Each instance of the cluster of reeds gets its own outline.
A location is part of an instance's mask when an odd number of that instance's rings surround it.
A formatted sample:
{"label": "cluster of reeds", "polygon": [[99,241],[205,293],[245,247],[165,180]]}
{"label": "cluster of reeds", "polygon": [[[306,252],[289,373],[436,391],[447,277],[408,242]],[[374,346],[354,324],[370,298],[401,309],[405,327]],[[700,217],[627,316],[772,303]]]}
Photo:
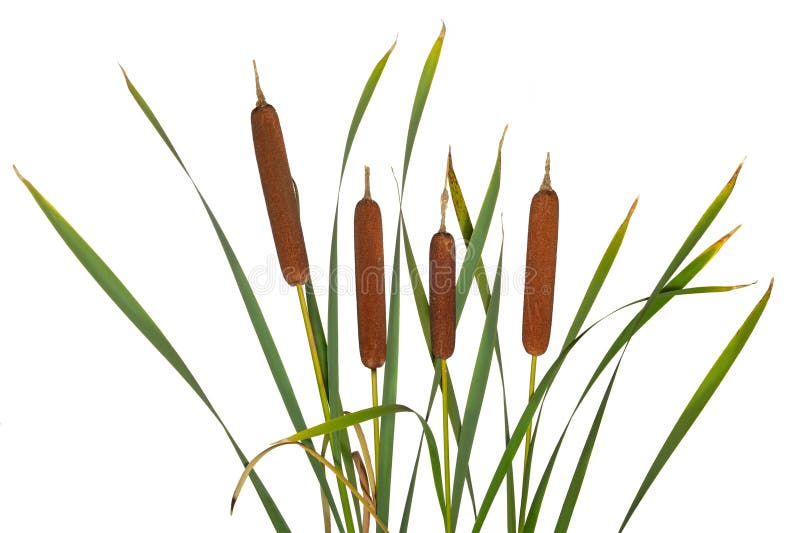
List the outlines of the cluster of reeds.
{"label": "cluster of reeds", "polygon": [[[484,495],[474,493],[469,465],[493,358],[505,385],[497,326],[501,292],[502,248],[491,289],[481,256],[494,214],[500,184],[502,139],[478,218],[473,225],[448,152],[441,203],[441,223],[430,239],[428,295],[423,288],[401,209],[396,222],[388,313],[384,271],[383,227],[380,207],[370,194],[370,169],[365,167],[364,197],[354,207],[354,234],[359,352],[363,365],[370,370],[373,406],[347,413],[340,399],[338,297],[335,271],[338,264],[338,201],[332,227],[327,329],[323,326],[311,281],[298,204],[298,186],[292,178],[277,112],[264,98],[256,73],[257,104],[251,115],[254,148],[276,252],[286,283],[297,288],[324,420],[309,428],[260,307],[218,220],[195,185],[227,259],[295,431],[251,459],[240,448],[179,354],[131,293],[82,237],[29,182],[16,172],[61,237],[102,288],[190,386],[222,426],[245,468],[233,494],[232,507],[248,479],[252,482],[275,530],[290,531],[286,520],[253,467],[274,448],[291,445],[303,448],[320,487],[325,531],[368,531],[372,519],[377,529],[388,531],[394,444],[394,416],[405,412],[420,422],[421,436],[401,519],[391,529],[408,531],[421,452],[424,442],[445,532],[455,531],[466,492],[472,506],[473,532],[481,529],[504,481],[508,533],[534,531],[553,468],[573,417],[568,420],[530,500],[532,451],[544,399],[566,358],[585,333],[604,319],[587,326],[586,321],[617,255],[636,206],[635,200],[602,256],[564,341],[537,384],[536,361],[549,349],[553,308],[558,235],[559,201],[550,180],[550,153],[546,157],[544,179],[530,202],[524,302],[521,312],[522,346],[531,357],[529,393],[519,420],[510,421],[503,387],[505,447]],[[648,296],[622,307],[641,306],[608,349],[575,405],[573,416],[608,365],[617,362],[575,467],[555,531],[567,531],[619,366],[629,340],[673,298],[688,294],[726,292],[743,286],[688,286],[734,232],[727,234],[687,262],[690,255],[732,192],[741,164],[692,229]],[[403,249],[422,331],[432,359],[431,389],[424,415],[396,403],[399,350],[399,298],[400,262]],[[654,480],[731,367],[761,316],[771,293],[772,283],[725,347],[670,432],[621,522],[621,532]],[[484,303],[485,318],[479,347],[459,346],[460,357],[475,357],[465,409],[458,409],[446,361],[456,352],[457,328],[473,279]],[[445,35],[444,25],[424,64],[412,109],[400,188],[404,190],[412,150]],[[340,184],[359,125],[395,45],[375,65],[358,102],[345,145]],[[157,118],[123,71],[129,91],[191,181],[191,177]],[[469,248],[459,269],[456,264],[456,241],[446,228],[447,205],[453,205],[461,235]],[[442,452],[428,421],[439,390],[442,396]],[[521,491],[517,499],[512,463],[525,439]],[[373,422],[372,451],[359,424]],[[455,466],[451,469],[450,436],[455,440]],[[383,368],[383,389],[379,396],[378,370]],[[335,477],[336,497],[331,487],[326,469]],[[428,520],[425,531],[437,528]]]}

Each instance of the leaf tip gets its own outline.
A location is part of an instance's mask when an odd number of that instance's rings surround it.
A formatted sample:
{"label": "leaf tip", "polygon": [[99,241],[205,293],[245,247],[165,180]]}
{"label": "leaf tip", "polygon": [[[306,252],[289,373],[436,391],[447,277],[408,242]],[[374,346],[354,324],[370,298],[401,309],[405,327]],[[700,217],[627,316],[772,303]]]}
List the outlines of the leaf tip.
{"label": "leaf tip", "polygon": [[722,244],[728,240],[732,236],[742,227],[742,224],[739,224],[724,236],[720,239],[720,244]]}
{"label": "leaf tip", "polygon": [[741,170],[746,159],[746,155],[738,165],[733,174],[726,185],[726,188],[732,189],[735,185],[739,174]]}
{"label": "leaf tip", "polygon": [[13,170],[17,177],[28,189],[32,189],[32,184],[21,174],[16,166],[17,165],[12,165]]}
{"label": "leaf tip", "polygon": [[232,496],[230,507],[230,513],[232,516],[234,509],[235,505],[237,501],[237,497],[235,495],[233,498]]}
{"label": "leaf tip", "polygon": [[498,150],[498,157],[502,150],[505,138],[508,128],[508,124],[506,124],[503,130],[501,138],[499,143]]}
{"label": "leaf tip", "polygon": [[637,195],[630,208],[628,217],[630,218],[630,217],[633,213],[638,205],[638,204],[640,197],[641,196]]}
{"label": "leaf tip", "polygon": [[442,19],[442,25],[440,33],[438,38],[439,40],[443,40],[445,36],[446,30],[446,26],[444,21]]}

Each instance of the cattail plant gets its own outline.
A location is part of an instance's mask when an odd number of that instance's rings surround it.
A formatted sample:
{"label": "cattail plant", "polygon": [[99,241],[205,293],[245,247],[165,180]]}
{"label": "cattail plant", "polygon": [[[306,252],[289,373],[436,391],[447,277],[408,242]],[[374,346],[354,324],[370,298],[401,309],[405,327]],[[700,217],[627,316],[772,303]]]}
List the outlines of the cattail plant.
{"label": "cattail plant", "polygon": [[[372,199],[370,189],[370,169],[365,165],[365,185],[364,196],[356,205],[354,212],[354,245],[356,284],[357,321],[359,348],[362,364],[371,370],[372,398],[374,407],[378,406],[377,377],[377,369],[384,365],[386,357],[386,322],[383,237],[381,212],[378,203]],[[375,464],[377,469],[378,460],[379,428],[378,417],[373,422]]]}
{"label": "cattail plant", "polygon": [[441,360],[442,413],[444,446],[445,506],[446,511],[445,528],[447,533],[451,532],[450,501],[449,429],[448,424],[448,383],[447,360],[454,352],[455,345],[456,311],[455,242],[453,236],[446,231],[445,223],[446,209],[448,201],[447,180],[440,198],[441,216],[439,231],[434,234],[430,241],[429,260],[429,286],[431,347],[434,357]]}
{"label": "cattail plant", "polygon": [[[550,172],[550,152],[546,157],[544,177],[539,190],[534,195],[530,204],[522,320],[522,340],[524,348],[531,357],[531,365],[529,387],[529,398],[533,395],[535,388],[537,358],[546,352],[550,340],[553,308],[558,232],[559,200],[551,185]],[[529,451],[532,427],[528,426],[525,450],[525,470],[529,468]]]}
{"label": "cattail plant", "polygon": [[[373,407],[350,412],[342,408],[337,372],[328,372],[328,390],[322,376],[319,355],[327,356],[328,369],[338,368],[338,303],[335,283],[329,288],[329,345],[318,354],[314,336],[326,347],[325,329],[310,327],[320,319],[314,299],[308,307],[303,286],[310,290],[308,260],[300,220],[297,190],[292,180],[278,116],[264,98],[256,72],[257,104],[251,115],[254,148],[277,253],[286,283],[297,288],[326,422],[307,425],[280,354],[250,284],[217,218],[195,186],[219,239],[295,432],[248,460],[194,375],[164,332],[87,241],[14,166],[14,170],[50,223],[91,276],[193,391],[221,426],[244,467],[232,499],[231,507],[249,478],[276,532],[290,529],[268,489],[253,468],[274,449],[291,445],[307,454],[321,491],[324,530],[331,531],[331,517],[340,531],[357,531],[352,515],[363,504],[362,531],[368,531],[370,515],[379,530],[388,532],[394,438],[394,416],[403,413],[420,422],[446,533],[456,530],[465,486],[472,492],[470,462],[493,360],[496,355],[503,393],[505,446],[488,481],[481,483],[483,496],[475,505],[474,532],[482,529],[505,480],[508,488],[506,507],[508,530],[534,531],[558,454],[574,416],[604,370],[616,360],[617,369],[632,337],[672,299],[687,294],[718,293],[739,289],[746,285],[688,286],[719,251],[731,232],[690,260],[691,253],[732,194],[741,165],[697,221],[647,297],[631,303],[644,305],[619,333],[586,385],[549,459],[529,506],[526,497],[534,438],[530,426],[572,348],[603,319],[586,328],[586,323],[623,242],[636,202],[614,234],[596,268],[557,356],[536,388],[536,360],[549,349],[558,234],[559,200],[550,183],[550,158],[548,152],[543,182],[530,204],[521,341],[531,358],[529,399],[517,420],[509,419],[498,330],[502,281],[502,246],[490,292],[481,256],[492,221],[500,184],[502,139],[478,218],[474,227],[451,164],[448,169],[452,198],[461,233],[469,248],[456,283],[455,240],[445,229],[445,209],[450,198],[446,187],[441,196],[441,223],[429,244],[429,302],[421,283],[412,284],[423,334],[429,332],[434,365],[427,412],[424,416],[397,402],[400,319],[399,269],[394,269],[387,327],[381,212],[370,194],[369,169],[365,167],[365,194],[355,207],[354,226],[359,351],[363,364],[371,370]],[[644,477],[618,530],[622,532],[651,486],[727,374],[760,319],[772,292],[772,283],[722,351],[678,418]],[[485,318],[463,413],[449,398],[458,386],[449,375],[447,361],[454,353],[457,317],[463,312],[473,277],[484,299]],[[555,528],[559,533],[568,531],[615,379],[616,369],[605,389],[564,498]],[[402,185],[444,37],[443,27],[422,69],[409,125]],[[353,138],[393,46],[370,75],[355,112],[342,163],[343,176]],[[125,75],[129,92],[190,179],[189,172],[148,104]],[[427,421],[441,379],[444,473],[442,480],[438,445]],[[411,281],[421,279],[400,210],[393,264],[399,265],[402,238]],[[423,441],[419,442],[399,531],[407,531]],[[515,508],[513,465],[526,433],[522,498]],[[375,469],[371,468],[367,440],[358,424],[374,419]],[[450,488],[449,418],[459,445]],[[337,267],[338,203],[331,248],[331,271]],[[385,364],[383,406],[377,403],[377,369]],[[333,496],[324,469],[336,475],[340,501]],[[348,441],[348,428],[355,430],[361,450],[354,451]],[[383,416],[385,439],[379,444],[377,418]],[[436,531],[438,525],[426,522],[424,526],[411,525],[412,530]],[[321,452],[316,451],[311,438],[324,438]],[[377,477],[378,449],[385,464]],[[329,400],[336,410],[331,420]]]}
{"label": "cattail plant", "polygon": [[330,419],[330,410],[326,390],[303,287],[309,281],[309,264],[300,220],[299,199],[296,184],[291,175],[284,141],[279,119],[275,108],[267,103],[260,85],[260,81],[255,61],[253,61],[257,99],[256,105],[251,114],[251,125],[255,154],[276,250],[283,275],[289,286],[296,286],[304,321],[323,412],[326,420]]}

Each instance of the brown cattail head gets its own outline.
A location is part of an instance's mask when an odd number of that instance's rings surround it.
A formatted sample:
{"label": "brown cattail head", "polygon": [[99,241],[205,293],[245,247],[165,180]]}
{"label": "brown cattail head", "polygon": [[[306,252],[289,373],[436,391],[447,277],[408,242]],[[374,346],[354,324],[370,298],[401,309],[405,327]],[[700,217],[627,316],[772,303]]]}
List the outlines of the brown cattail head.
{"label": "brown cattail head", "polygon": [[256,70],[257,103],[251,114],[251,124],[256,158],[278,258],[283,275],[289,285],[293,286],[307,283],[309,276],[309,266],[300,219],[298,197],[290,171],[281,127],[275,108],[266,102],[262,94]]}
{"label": "brown cattail head", "polygon": [[375,369],[383,366],[386,356],[386,325],[384,259],[381,212],[377,203],[371,199],[369,188],[369,167],[365,167],[365,196],[356,204],[354,216],[354,241],[358,330],[359,346],[362,363],[368,368]]}
{"label": "brown cattail head", "polygon": [[456,309],[455,290],[456,286],[455,271],[455,242],[453,236],[445,231],[439,231],[433,235],[430,245],[429,262],[429,279],[430,321],[431,344],[433,355],[438,358],[447,359],[454,353],[455,343],[455,317]]}
{"label": "brown cattail head", "polygon": [[550,156],[548,151],[545,168],[545,176],[539,191],[533,197],[530,208],[528,234],[522,330],[522,339],[525,350],[532,356],[537,356],[546,352],[549,343],[552,319],[557,248],[559,205],[558,197],[551,185],[549,172],[550,166]]}
{"label": "brown cattail head", "polygon": [[440,229],[431,239],[429,255],[429,288],[431,348],[434,356],[443,359],[449,358],[454,352],[455,345],[456,313],[456,293],[455,242],[453,236],[445,230],[445,217],[448,198],[447,189],[447,180],[440,199],[441,215]]}

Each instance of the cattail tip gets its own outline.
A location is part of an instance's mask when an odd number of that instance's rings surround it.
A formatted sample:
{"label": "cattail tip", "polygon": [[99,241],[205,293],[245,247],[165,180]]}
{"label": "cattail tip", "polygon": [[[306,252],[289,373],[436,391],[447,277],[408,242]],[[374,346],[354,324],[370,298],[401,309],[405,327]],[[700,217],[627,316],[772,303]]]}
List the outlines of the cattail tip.
{"label": "cattail tip", "polygon": [[550,175],[550,153],[548,150],[546,157],[544,178],[540,187],[540,191],[553,191],[552,187]]}
{"label": "cattail tip", "polygon": [[364,166],[365,176],[365,180],[364,199],[371,199],[370,184],[370,167],[367,165]]}
{"label": "cattail tip", "polygon": [[254,70],[255,80],[257,99],[256,107],[262,107],[267,105],[263,92],[260,85],[260,80],[255,59],[252,60]]}

